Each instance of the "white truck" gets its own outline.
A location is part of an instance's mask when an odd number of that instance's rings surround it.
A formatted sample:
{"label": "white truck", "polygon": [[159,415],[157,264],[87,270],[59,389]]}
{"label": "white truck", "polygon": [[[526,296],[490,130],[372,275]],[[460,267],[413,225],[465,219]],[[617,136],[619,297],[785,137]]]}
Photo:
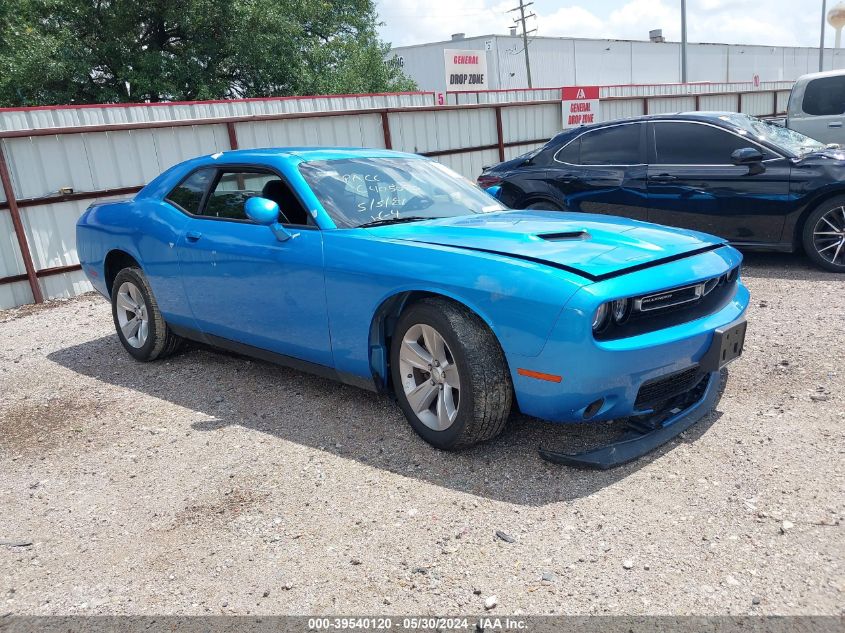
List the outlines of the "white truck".
{"label": "white truck", "polygon": [[786,127],[824,143],[845,145],[845,69],[825,72],[808,74],[800,77],[793,86],[789,100],[787,112]]}

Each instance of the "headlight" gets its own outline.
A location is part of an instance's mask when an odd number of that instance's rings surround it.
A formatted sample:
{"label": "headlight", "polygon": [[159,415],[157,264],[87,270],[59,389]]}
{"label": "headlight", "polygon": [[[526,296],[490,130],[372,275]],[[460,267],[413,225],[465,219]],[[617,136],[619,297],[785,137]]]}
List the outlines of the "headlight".
{"label": "headlight", "polygon": [[617,323],[621,323],[627,318],[631,301],[627,299],[620,299],[612,302],[612,318]]}
{"label": "headlight", "polygon": [[593,331],[596,332],[601,331],[608,324],[610,310],[607,303],[602,303],[596,311],[593,321],[592,326]]}

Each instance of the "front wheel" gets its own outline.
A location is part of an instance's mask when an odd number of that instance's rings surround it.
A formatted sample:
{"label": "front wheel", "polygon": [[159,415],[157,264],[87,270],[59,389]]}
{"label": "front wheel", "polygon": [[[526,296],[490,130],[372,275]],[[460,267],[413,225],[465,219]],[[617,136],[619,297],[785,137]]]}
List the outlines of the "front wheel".
{"label": "front wheel", "polygon": [[508,418],[513,398],[513,391],[505,357],[493,333],[481,319],[465,307],[445,299],[432,298],[423,300],[408,307],[400,317],[391,343],[391,368],[393,385],[400,407],[414,430],[431,445],[444,450],[457,450],[495,437],[503,430]]}
{"label": "front wheel", "polygon": [[845,196],[840,196],[824,202],[809,215],[804,225],[803,234],[803,247],[808,257],[816,264],[824,269],[836,272],[845,273]]}
{"label": "front wheel", "polygon": [[113,318],[117,334],[126,351],[136,359],[142,361],[150,361],[170,355],[181,346],[182,339],[171,331],[164,320],[150,287],[142,271],[135,267],[122,269],[115,277],[111,294]]}

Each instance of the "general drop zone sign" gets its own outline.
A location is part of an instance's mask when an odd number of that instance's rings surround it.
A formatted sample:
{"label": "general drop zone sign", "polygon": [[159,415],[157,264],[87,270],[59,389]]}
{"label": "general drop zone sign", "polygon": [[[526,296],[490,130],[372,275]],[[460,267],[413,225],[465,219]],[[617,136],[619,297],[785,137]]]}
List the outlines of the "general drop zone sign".
{"label": "general drop zone sign", "polygon": [[563,128],[566,129],[591,124],[597,122],[600,104],[599,86],[577,86],[575,87],[563,87],[562,92],[562,100]]}
{"label": "general drop zone sign", "polygon": [[446,92],[454,92],[484,90],[488,90],[487,61],[487,53],[482,50],[454,50],[444,49],[445,62]]}

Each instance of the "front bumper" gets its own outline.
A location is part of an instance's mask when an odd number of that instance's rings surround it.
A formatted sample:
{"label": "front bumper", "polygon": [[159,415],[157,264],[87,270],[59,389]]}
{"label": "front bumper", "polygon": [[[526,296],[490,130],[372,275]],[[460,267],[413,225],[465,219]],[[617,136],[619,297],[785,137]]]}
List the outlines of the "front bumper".
{"label": "front bumper", "polygon": [[[738,264],[741,257],[735,250],[727,248],[670,264],[587,286],[573,298],[561,314],[545,346],[539,355],[531,357],[508,355],[517,403],[524,414],[559,423],[594,422],[649,415],[653,412],[648,403],[637,399],[643,386],[655,383],[669,376],[700,368],[707,371],[714,371],[707,356],[716,331],[743,318],[750,298],[748,289],[738,281],[734,292],[718,310],[703,317],[667,328],[616,340],[598,341],[591,335],[590,318],[597,299],[606,300],[655,289],[655,272],[668,279],[667,286],[690,279],[690,267],[703,278],[720,274]],[[543,381],[521,373],[520,369],[560,377],[559,382]]]}
{"label": "front bumper", "polygon": [[669,409],[643,418],[635,418],[628,420],[626,433],[617,441],[577,454],[570,454],[547,449],[540,449],[540,454],[543,459],[554,463],[583,468],[609,469],[634,460],[648,453],[684,432],[712,411],[720,396],[722,385],[721,371],[708,373],[694,390],[678,397],[676,402],[668,403]]}

